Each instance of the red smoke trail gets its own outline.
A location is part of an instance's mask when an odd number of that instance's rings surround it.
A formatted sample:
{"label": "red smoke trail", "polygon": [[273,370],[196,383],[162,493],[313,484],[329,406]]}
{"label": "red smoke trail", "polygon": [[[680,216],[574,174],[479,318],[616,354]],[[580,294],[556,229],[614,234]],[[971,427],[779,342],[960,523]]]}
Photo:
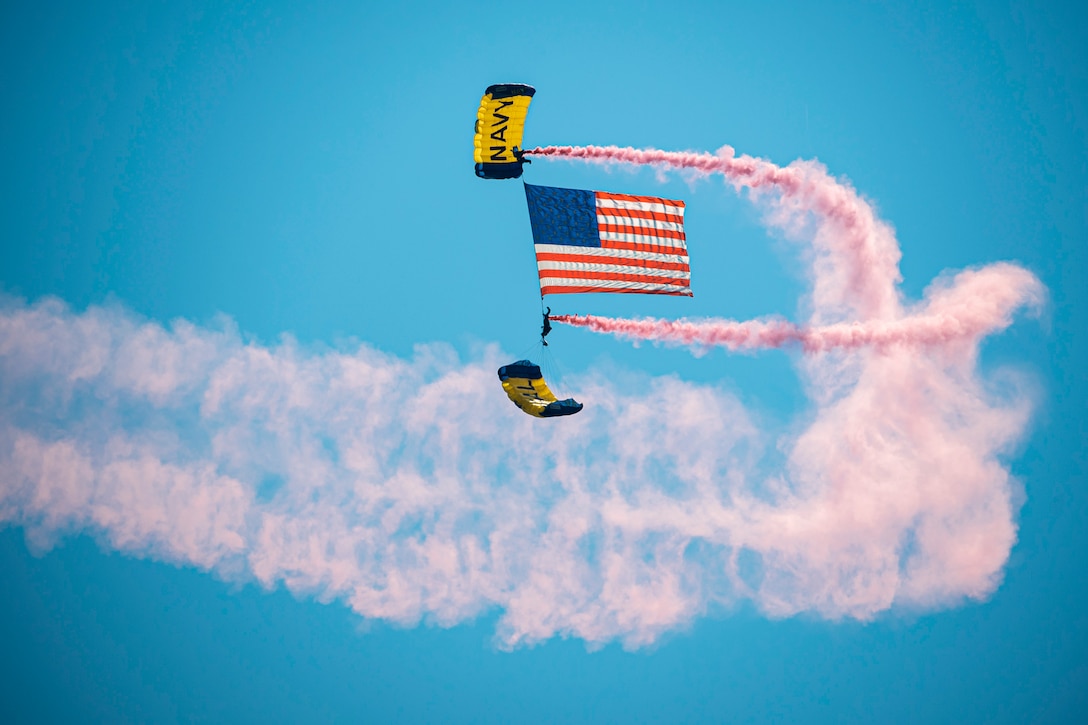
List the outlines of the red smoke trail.
{"label": "red smoke trail", "polygon": [[982,269],[962,272],[947,285],[941,285],[927,294],[928,302],[919,313],[892,321],[881,320],[806,327],[778,318],[741,321],[715,319],[700,321],[653,319],[619,319],[588,315],[555,315],[550,318],[557,322],[630,339],[646,340],[698,347],[724,347],[731,350],[773,349],[796,343],[807,353],[836,349],[857,349],[862,347],[921,346],[941,345],[958,340],[976,341],[987,334],[1008,327],[1012,321],[1012,313],[1022,305],[1038,305],[1042,297],[1042,286],[1030,272],[1011,264],[999,263]]}
{"label": "red smoke trail", "polygon": [[847,319],[894,319],[899,316],[900,306],[896,285],[901,280],[898,268],[900,252],[890,227],[877,218],[872,208],[849,184],[831,177],[819,162],[799,160],[783,168],[768,161],[745,155],[737,157],[733,148],[726,145],[715,154],[627,148],[611,146],[547,146],[525,152],[537,156],[582,160],[600,164],[621,163],[683,169],[705,174],[721,173],[738,188],[747,187],[756,192],[772,189],[780,194],[772,222],[789,230],[802,226],[810,214],[816,218],[813,300],[819,323]]}

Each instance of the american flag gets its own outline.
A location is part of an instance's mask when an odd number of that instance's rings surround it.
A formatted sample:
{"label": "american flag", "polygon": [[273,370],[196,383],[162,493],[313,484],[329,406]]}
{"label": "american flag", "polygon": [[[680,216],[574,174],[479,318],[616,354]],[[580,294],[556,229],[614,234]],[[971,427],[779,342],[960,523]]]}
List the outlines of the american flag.
{"label": "american flag", "polygon": [[554,293],[607,292],[661,294],[691,296],[690,273],[683,223],[685,202],[654,197],[539,186],[524,184],[533,233],[542,296]]}

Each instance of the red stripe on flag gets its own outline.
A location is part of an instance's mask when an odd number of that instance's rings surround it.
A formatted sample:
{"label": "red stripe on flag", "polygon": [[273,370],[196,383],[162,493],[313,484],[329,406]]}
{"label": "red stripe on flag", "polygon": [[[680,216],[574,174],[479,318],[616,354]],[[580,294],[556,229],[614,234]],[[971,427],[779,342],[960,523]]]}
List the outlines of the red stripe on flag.
{"label": "red stripe on flag", "polygon": [[619,266],[649,268],[667,270],[690,271],[689,263],[685,262],[678,262],[651,260],[642,258],[614,257],[553,253],[538,253],[536,257],[538,262],[545,261],[597,264],[605,264]]}
{"label": "red stripe on flag", "polygon": [[625,250],[650,253],[672,255],[687,258],[687,250],[683,247],[668,246],[653,244],[647,244],[606,240],[601,240],[601,248],[608,249]]}
{"label": "red stripe on flag", "polygon": [[616,273],[573,270],[539,270],[539,277],[543,279],[547,278],[599,280],[648,283],[675,286],[690,287],[690,282],[687,278],[683,279],[631,273]]}

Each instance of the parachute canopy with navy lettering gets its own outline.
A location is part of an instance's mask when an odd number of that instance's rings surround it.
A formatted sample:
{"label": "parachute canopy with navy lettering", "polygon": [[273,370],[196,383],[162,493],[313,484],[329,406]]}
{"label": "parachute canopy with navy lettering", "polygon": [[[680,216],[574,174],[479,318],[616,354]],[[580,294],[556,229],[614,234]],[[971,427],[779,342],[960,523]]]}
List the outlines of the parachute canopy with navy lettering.
{"label": "parachute canopy with navy lettering", "polygon": [[582,411],[583,405],[572,398],[560,401],[550,390],[542,378],[540,367],[528,360],[520,360],[498,368],[498,375],[503,387],[511,401],[523,411],[535,417],[555,417],[572,415]]}
{"label": "parachute canopy with navy lettering", "polygon": [[488,87],[480,102],[475,129],[474,148],[475,172],[478,177],[488,179],[508,179],[521,177],[524,161],[521,147],[525,121],[529,105],[535,92],[533,87],[522,84],[496,84]]}

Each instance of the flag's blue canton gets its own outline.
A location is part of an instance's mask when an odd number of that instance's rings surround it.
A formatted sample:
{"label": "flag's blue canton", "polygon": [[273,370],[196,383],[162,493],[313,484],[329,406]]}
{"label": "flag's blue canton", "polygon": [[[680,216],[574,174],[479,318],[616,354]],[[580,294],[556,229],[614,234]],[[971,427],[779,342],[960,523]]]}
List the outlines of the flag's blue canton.
{"label": "flag's blue canton", "polygon": [[566,245],[592,247],[601,247],[595,196],[593,191],[548,187],[525,184],[525,190],[535,244]]}

